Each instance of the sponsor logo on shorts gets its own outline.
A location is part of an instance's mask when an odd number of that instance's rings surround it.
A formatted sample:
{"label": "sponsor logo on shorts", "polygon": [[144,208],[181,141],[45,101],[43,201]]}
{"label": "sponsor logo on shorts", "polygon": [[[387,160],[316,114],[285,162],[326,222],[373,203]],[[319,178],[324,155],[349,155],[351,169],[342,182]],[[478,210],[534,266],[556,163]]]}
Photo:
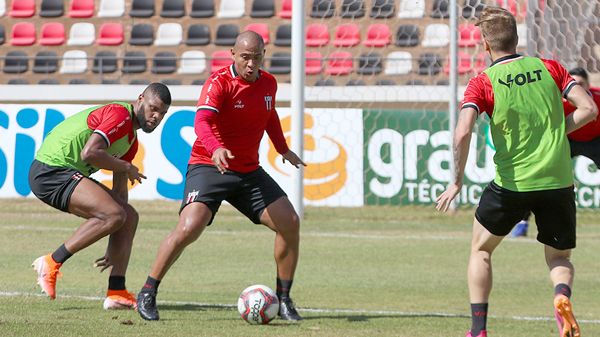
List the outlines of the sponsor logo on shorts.
{"label": "sponsor logo on shorts", "polygon": [[195,190],[193,191],[188,193],[186,201],[186,204],[188,204],[194,201],[197,197],[199,193],[199,191],[195,191]]}
{"label": "sponsor logo on shorts", "polygon": [[83,177],[83,175],[81,173],[78,172],[74,173],[71,177],[71,179],[78,181],[82,179]]}

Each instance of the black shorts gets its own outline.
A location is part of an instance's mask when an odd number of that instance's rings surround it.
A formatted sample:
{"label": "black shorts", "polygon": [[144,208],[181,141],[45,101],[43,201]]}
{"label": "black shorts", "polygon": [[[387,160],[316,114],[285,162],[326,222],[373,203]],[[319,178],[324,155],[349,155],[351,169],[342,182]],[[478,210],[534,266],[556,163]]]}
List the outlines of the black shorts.
{"label": "black shorts", "polygon": [[589,141],[584,142],[569,140],[570,147],[571,153],[571,157],[574,157],[580,155],[584,156],[592,160],[600,170],[600,136]]}
{"label": "black shorts", "polygon": [[256,170],[248,173],[240,173],[229,171],[221,174],[214,165],[190,164],[187,171],[185,187],[180,212],[184,207],[193,202],[201,202],[207,205],[212,212],[211,224],[223,200],[228,202],[256,224],[260,224],[260,217],[265,208],[273,202],[286,195],[277,183],[260,167]]}
{"label": "black shorts", "polygon": [[34,159],[30,167],[29,176],[29,185],[34,195],[47,204],[67,213],[71,196],[75,188],[78,184],[85,176],[79,171],[69,168],[51,166]]}
{"label": "black shorts", "polygon": [[524,215],[530,211],[534,213],[538,232],[537,240],[546,245],[562,250],[575,248],[576,242],[576,211],[575,198],[573,186],[566,188],[549,190],[525,192],[517,192],[504,189],[492,181],[485,189],[481,196],[480,202],[475,214],[476,219],[491,233],[498,236],[504,236],[510,233],[515,224],[523,219]]}

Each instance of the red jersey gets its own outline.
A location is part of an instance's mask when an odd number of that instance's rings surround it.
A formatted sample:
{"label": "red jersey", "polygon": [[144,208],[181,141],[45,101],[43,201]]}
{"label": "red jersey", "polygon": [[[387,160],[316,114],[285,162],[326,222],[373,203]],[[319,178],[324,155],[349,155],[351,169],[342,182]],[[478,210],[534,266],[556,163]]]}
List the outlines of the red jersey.
{"label": "red jersey", "polygon": [[[600,136],[600,118],[596,118],[596,119],[586,124],[580,128],[568,134],[568,138],[575,141],[584,142],[591,141],[591,140]],[[596,105],[600,107],[600,88],[590,88],[590,93]],[[565,99],[563,99],[564,112],[565,116],[567,116],[572,113],[576,108]]]}
{"label": "red jersey", "polygon": [[107,104],[91,112],[87,118],[87,126],[96,133],[102,136],[106,142],[108,148],[114,142],[123,137],[127,136],[129,140],[135,138],[134,142],[129,149],[120,159],[127,161],[131,163],[136,155],[138,148],[138,142],[133,125],[130,112],[123,106],[119,104]]}
{"label": "red jersey", "polygon": [[238,75],[233,64],[219,70],[209,77],[202,89],[198,103],[195,121],[195,129],[197,138],[193,146],[189,164],[208,164],[213,165],[211,158],[214,151],[219,148],[223,147],[231,151],[235,158],[227,160],[231,171],[244,173],[256,170],[259,166],[258,151],[261,140],[266,130],[278,153],[286,153],[289,149],[286,143],[275,107],[275,100],[277,85],[275,78],[270,74],[261,70],[258,79],[254,82],[247,82]]}
{"label": "red jersey", "polygon": [[[480,113],[486,112],[491,117],[494,110],[494,95],[491,82],[487,75],[483,72],[470,80],[465,91],[464,98],[460,109],[470,107],[475,109]],[[577,84],[575,80],[571,77],[566,69],[559,63],[553,60],[541,59],[564,97],[566,96],[573,86]],[[511,62],[521,58],[522,56],[516,54],[503,57],[498,59],[491,65]]]}

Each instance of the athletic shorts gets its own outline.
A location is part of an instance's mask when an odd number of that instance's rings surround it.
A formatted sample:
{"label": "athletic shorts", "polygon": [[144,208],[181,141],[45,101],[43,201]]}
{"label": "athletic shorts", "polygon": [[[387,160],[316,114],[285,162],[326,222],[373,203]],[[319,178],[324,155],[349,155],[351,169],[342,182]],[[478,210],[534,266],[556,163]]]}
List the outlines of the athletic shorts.
{"label": "athletic shorts", "polygon": [[475,213],[476,219],[491,233],[498,236],[504,236],[510,233],[515,224],[521,220],[529,210],[534,214],[538,231],[537,241],[560,250],[571,249],[576,246],[576,211],[575,198],[573,186],[566,188],[549,190],[525,192],[517,192],[504,189],[492,181],[482,193],[479,205]]}
{"label": "athletic shorts", "polygon": [[592,160],[600,170],[600,136],[589,141],[584,142],[569,140],[570,147],[571,153],[571,158],[579,155],[584,156]]}
{"label": "athletic shorts", "polygon": [[75,188],[85,176],[79,171],[70,168],[51,166],[34,159],[31,165],[29,175],[29,181],[30,187],[34,195],[47,204],[67,213],[71,196]]}
{"label": "athletic shorts", "polygon": [[287,196],[277,183],[260,167],[256,170],[248,173],[240,173],[229,171],[221,174],[215,166],[203,164],[189,164],[187,172],[184,193],[180,211],[191,202],[201,202],[207,205],[212,212],[212,217],[209,226],[224,199],[242,213],[255,224],[260,224],[260,218],[265,208],[278,199]]}

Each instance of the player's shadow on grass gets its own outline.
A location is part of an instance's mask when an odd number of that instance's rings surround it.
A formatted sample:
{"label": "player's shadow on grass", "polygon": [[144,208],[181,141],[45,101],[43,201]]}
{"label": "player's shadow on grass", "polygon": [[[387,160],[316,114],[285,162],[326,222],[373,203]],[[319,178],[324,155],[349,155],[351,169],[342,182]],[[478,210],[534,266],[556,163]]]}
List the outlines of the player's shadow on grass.
{"label": "player's shadow on grass", "polygon": [[456,315],[434,314],[424,314],[416,313],[414,314],[408,313],[404,314],[392,314],[370,315],[365,314],[357,315],[346,315],[342,314],[336,315],[331,314],[329,315],[304,315],[304,320],[317,320],[321,319],[342,320],[346,320],[349,322],[366,322],[373,319],[400,318],[461,318],[459,319],[467,318],[471,317],[467,315]]}
{"label": "player's shadow on grass", "polygon": [[158,311],[232,311],[237,309],[233,305],[230,307],[219,305],[212,305],[208,304],[204,305],[192,304],[162,304],[158,303]]}

